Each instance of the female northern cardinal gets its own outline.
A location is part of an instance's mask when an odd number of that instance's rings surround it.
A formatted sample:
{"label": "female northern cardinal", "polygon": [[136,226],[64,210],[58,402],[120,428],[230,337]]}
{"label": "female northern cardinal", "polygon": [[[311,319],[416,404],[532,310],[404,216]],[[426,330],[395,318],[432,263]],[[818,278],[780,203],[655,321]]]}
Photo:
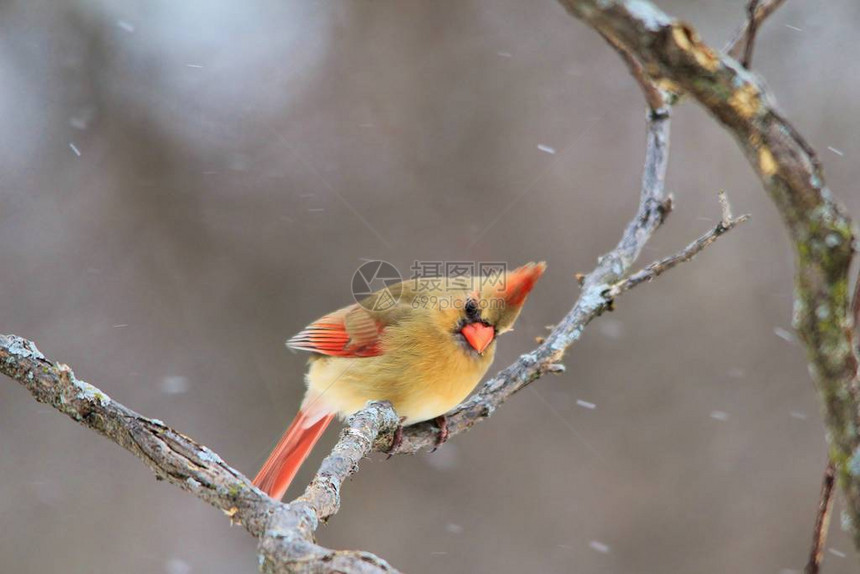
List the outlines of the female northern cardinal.
{"label": "female northern cardinal", "polygon": [[[358,411],[370,400],[389,400],[405,425],[440,417],[464,400],[475,387],[494,360],[496,336],[511,329],[527,296],[545,269],[545,262],[527,264],[490,280],[486,277],[462,278],[452,287],[449,279],[423,279],[406,281],[370,295],[367,299],[324,316],[311,324],[287,342],[289,348],[312,352],[306,379],[308,388],[299,412],[254,480],[254,484],[276,499],[282,498],[294,476],[325,429],[335,416],[345,417]],[[444,426],[440,425],[440,440],[446,436]]]}

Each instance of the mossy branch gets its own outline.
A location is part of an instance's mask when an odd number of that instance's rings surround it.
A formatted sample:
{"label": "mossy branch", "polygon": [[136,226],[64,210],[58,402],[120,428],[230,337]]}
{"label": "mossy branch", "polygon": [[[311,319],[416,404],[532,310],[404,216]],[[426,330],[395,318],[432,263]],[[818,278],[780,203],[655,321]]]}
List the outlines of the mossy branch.
{"label": "mossy branch", "polygon": [[[761,79],[734,60],[705,44],[690,25],[675,19],[645,1],[558,0],[571,14],[587,23],[602,35],[610,38],[639,61],[650,77],[662,78],[697,100],[734,136],[780,213],[796,255],[794,325],[806,347],[810,370],[824,410],[830,451],[847,504],[856,546],[860,548],[860,386],[857,379],[858,365],[853,342],[853,319],[849,303],[849,269],[854,254],[855,236],[850,217],[825,184],[823,171],[814,150],[777,109],[769,91]],[[774,10],[778,2],[767,2],[762,10]]]}

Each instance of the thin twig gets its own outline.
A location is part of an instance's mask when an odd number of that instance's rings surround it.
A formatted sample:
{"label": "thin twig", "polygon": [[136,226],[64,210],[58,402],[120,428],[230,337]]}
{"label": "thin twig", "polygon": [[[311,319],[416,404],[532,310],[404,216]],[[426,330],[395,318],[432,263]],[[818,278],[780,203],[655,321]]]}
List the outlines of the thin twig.
{"label": "thin twig", "polygon": [[751,65],[756,36],[760,23],[756,18],[756,13],[760,0],[750,0],[747,7],[747,13],[748,15],[746,40],[744,44],[744,50],[741,62],[744,68],[750,69]]}
{"label": "thin twig", "polygon": [[722,219],[713,229],[701,236],[677,253],[650,264],[640,271],[615,284],[604,292],[604,297],[612,299],[642,283],[650,281],[681,263],[690,261],[698,254],[713,243],[721,236],[750,218],[749,213],[736,218],[732,217],[730,207],[724,192],[720,192],[719,196],[722,209]]}
{"label": "thin twig", "polygon": [[733,219],[731,207],[727,195],[724,191],[720,191],[718,195],[718,200],[720,204],[721,210],[721,224],[724,226],[728,226]]}
{"label": "thin twig", "polygon": [[853,321],[853,325],[855,340],[855,353],[860,355],[860,336],[858,336],[858,329],[860,329],[860,274],[859,272],[857,278],[855,279],[854,292],[851,305]]}
{"label": "thin twig", "polygon": [[808,562],[804,574],[818,574],[823,557],[824,549],[826,542],[833,501],[833,488],[835,480],[835,468],[832,462],[828,460],[823,476],[818,509],[813,534],[813,541]]}
{"label": "thin twig", "polygon": [[[748,49],[750,52],[750,61],[752,49],[747,47],[754,42],[754,37],[757,30],[767,18],[777,10],[786,0],[765,0],[755,2],[755,7],[751,14],[735,33],[729,43],[724,47],[723,52],[733,59],[738,60]],[[748,13],[750,13],[749,8],[748,4]]]}
{"label": "thin twig", "polygon": [[669,104],[670,97],[668,93],[660,89],[651,78],[649,78],[641,64],[629,51],[612,37],[601,34],[607,42],[621,57],[633,77],[642,90],[645,99],[652,113],[666,113],[666,109]]}

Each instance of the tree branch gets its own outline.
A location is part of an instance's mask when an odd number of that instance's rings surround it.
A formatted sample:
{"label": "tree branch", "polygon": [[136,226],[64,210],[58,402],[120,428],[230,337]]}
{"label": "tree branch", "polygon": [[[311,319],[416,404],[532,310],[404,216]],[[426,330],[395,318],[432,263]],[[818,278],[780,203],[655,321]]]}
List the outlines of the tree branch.
{"label": "tree branch", "polygon": [[319,572],[394,573],[398,572],[385,561],[371,553],[360,551],[334,551],[313,543],[313,535],[319,522],[325,522],[339,510],[341,488],[345,480],[357,471],[359,461],[372,451],[390,443],[399,424],[399,419],[389,402],[371,402],[365,408],[349,418],[337,444],[325,459],[303,495],[287,505],[263,496],[276,505],[265,535],[260,540],[259,547],[262,572],[279,574],[283,572]]}
{"label": "tree branch", "polygon": [[722,51],[735,60],[741,60],[743,54],[744,67],[748,68],[751,62],[753,46],[756,33],[766,19],[783,4],[786,0],[750,0],[747,8],[748,18],[738,29],[731,40]]}
{"label": "tree branch", "polygon": [[722,205],[722,219],[712,230],[701,236],[677,253],[650,264],[640,271],[615,284],[604,292],[604,297],[612,299],[624,292],[642,283],[650,281],[681,263],[690,261],[698,254],[713,243],[721,236],[747,220],[752,216],[746,214],[733,219],[725,193],[721,192],[719,197]]}
{"label": "tree branch", "polygon": [[822,482],[819,504],[813,534],[813,543],[810,552],[809,560],[805,569],[805,574],[818,574],[823,557],[824,548],[826,541],[833,501],[832,493],[835,477],[835,470],[832,462],[828,461],[823,477]]}
{"label": "tree branch", "polygon": [[741,61],[744,68],[750,69],[751,65],[756,36],[758,30],[759,24],[755,16],[760,0],[749,0],[747,8],[748,13],[747,26],[747,36]]}
{"label": "tree branch", "polygon": [[224,512],[234,524],[240,524],[253,536],[259,539],[261,566],[265,572],[276,573],[317,571],[322,564],[339,571],[375,573],[395,571],[385,561],[369,553],[356,551],[334,551],[314,544],[313,535],[318,523],[338,510],[341,483],[356,471],[359,460],[372,450],[375,442],[382,441],[388,444],[399,421],[388,403],[373,403],[349,419],[339,441],[302,497],[289,505],[275,501],[253,486],[245,476],[225,463],[218,455],[156,419],[149,419],[116,402],[99,389],[77,378],[68,366],[48,361],[32,342],[13,335],[0,335],[0,371],[20,383],[40,402],[48,404],[85,426],[98,432],[136,455],[154,472],[157,478],[174,484]]}
{"label": "tree branch", "polygon": [[673,103],[677,96],[677,94],[661,89],[657,85],[647,74],[641,64],[624,46],[619,43],[612,37],[601,34],[606,42],[617,52],[624,62],[633,77],[641,89],[647,104],[651,112],[657,114],[668,113],[668,107]]}
{"label": "tree branch", "polygon": [[[860,547],[860,384],[856,378],[858,365],[853,349],[852,318],[849,311],[849,268],[853,255],[854,236],[852,222],[826,186],[822,170],[813,149],[778,112],[765,85],[756,76],[703,43],[693,28],[668,16],[645,1],[558,0],[568,11],[606,36],[612,37],[636,57],[651,77],[665,77],[682,88],[711,112],[735,137],[780,212],[796,254],[797,266],[794,324],[807,349],[811,372],[824,408],[831,454],[846,497],[856,546]],[[774,2],[759,8],[756,12],[775,9]]]}

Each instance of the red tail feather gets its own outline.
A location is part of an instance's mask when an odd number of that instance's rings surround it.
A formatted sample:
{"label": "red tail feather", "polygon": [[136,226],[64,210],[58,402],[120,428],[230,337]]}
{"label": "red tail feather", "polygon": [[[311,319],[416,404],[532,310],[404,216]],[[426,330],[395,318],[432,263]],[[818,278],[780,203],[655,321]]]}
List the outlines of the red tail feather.
{"label": "red tail feather", "polygon": [[309,418],[301,409],[253,481],[254,485],[258,487],[276,500],[281,499],[286,492],[295,475],[317,441],[333,418],[333,414],[324,416],[312,424],[308,424]]}

